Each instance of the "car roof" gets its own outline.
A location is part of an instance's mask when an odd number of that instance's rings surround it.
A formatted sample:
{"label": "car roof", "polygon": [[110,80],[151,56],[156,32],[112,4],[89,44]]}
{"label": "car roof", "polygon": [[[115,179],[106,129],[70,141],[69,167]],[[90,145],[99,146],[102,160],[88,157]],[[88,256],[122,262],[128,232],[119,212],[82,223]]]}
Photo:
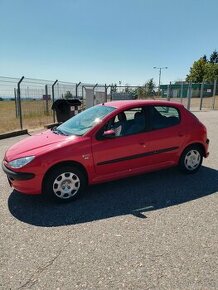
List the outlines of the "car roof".
{"label": "car roof", "polygon": [[151,105],[155,106],[159,105],[164,106],[173,106],[178,108],[182,108],[185,107],[181,104],[176,102],[157,100],[124,100],[120,101],[112,101],[101,104],[104,105],[114,107],[118,109],[124,109],[129,107],[140,106]]}

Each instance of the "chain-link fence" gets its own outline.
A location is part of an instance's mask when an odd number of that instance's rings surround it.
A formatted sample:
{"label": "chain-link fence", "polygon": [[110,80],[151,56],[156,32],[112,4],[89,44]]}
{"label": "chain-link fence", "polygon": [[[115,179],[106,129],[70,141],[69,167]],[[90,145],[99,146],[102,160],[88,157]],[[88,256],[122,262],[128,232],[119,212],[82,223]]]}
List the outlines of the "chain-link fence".
{"label": "chain-link fence", "polygon": [[[88,89],[92,91],[94,97],[100,94],[105,96],[105,85],[78,83],[65,82],[56,80],[54,81],[48,80],[24,78],[25,77],[17,78],[13,78],[0,76],[0,133],[1,133],[23,129],[32,129],[39,128],[57,121],[56,118],[55,113],[52,109],[52,104],[58,99],[80,99],[82,102],[82,109],[86,108],[86,93]],[[93,105],[98,104],[97,100],[94,100]]]}
{"label": "chain-link fence", "polygon": [[218,84],[216,79],[213,83],[196,83],[178,82],[174,84],[164,85],[160,86],[160,91],[161,95],[159,96],[163,99],[164,98],[170,101],[174,101],[182,103],[188,110],[194,111],[207,110],[211,110],[218,109]]}
{"label": "chain-link fence", "polygon": [[171,83],[167,85],[160,85],[160,87],[150,86],[138,86],[124,85],[126,86],[117,85],[76,83],[36,79],[24,78],[18,78],[0,77],[0,133],[12,131],[20,129],[33,129],[45,126],[47,124],[56,122],[55,112],[51,109],[55,100],[60,99],[79,99],[82,103],[82,109],[90,107],[99,103],[106,102],[111,100],[142,99],[159,99],[180,102],[187,108],[192,111],[199,110],[218,109],[218,85],[217,81],[210,83],[205,83],[195,84],[183,82]]}

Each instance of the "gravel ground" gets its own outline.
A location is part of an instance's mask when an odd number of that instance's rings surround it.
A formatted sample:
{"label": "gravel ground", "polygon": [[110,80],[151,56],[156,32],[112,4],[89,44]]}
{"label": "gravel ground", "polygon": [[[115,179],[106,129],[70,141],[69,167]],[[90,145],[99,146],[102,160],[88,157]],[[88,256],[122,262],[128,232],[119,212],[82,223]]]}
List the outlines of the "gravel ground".
{"label": "gravel ground", "polygon": [[[210,157],[204,161],[204,165],[198,173],[192,176],[181,175],[176,169],[171,169],[90,187],[82,198],[73,203],[65,205],[51,204],[40,196],[33,197],[21,195],[12,191],[7,182],[5,175],[0,170],[0,289],[175,289],[218,289],[218,275],[217,266],[218,246],[217,242],[218,230],[217,224],[218,219],[217,206],[218,176],[217,172],[218,162],[218,136],[217,132],[218,120],[218,111],[194,113],[207,125],[210,141]],[[25,137],[16,137],[0,141],[0,158],[2,159],[6,148]]]}

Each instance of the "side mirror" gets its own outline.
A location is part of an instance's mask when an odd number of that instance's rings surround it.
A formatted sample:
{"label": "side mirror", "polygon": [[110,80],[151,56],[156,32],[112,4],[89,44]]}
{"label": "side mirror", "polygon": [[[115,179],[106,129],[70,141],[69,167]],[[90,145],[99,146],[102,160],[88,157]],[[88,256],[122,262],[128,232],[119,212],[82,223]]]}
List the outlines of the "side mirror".
{"label": "side mirror", "polygon": [[104,131],[103,136],[102,134],[103,138],[107,138],[110,139],[115,137],[115,131],[111,129],[111,130]]}

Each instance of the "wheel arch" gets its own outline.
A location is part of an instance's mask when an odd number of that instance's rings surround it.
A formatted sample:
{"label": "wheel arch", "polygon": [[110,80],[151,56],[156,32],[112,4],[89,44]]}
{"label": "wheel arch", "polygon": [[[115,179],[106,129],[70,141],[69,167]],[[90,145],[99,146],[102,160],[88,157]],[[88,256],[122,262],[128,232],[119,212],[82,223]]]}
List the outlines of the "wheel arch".
{"label": "wheel arch", "polygon": [[184,148],[181,154],[181,157],[183,153],[187,148],[195,146],[201,149],[202,153],[203,153],[203,157],[206,157],[206,152],[205,147],[202,143],[198,142],[195,142],[191,143]]}
{"label": "wheel arch", "polygon": [[50,167],[46,172],[43,178],[42,185],[42,191],[43,189],[44,185],[47,178],[52,171],[59,167],[64,166],[73,166],[77,167],[80,171],[81,170],[85,177],[86,179],[87,184],[89,181],[87,170],[85,168],[81,163],[74,161],[63,161],[58,163],[57,163]]}

